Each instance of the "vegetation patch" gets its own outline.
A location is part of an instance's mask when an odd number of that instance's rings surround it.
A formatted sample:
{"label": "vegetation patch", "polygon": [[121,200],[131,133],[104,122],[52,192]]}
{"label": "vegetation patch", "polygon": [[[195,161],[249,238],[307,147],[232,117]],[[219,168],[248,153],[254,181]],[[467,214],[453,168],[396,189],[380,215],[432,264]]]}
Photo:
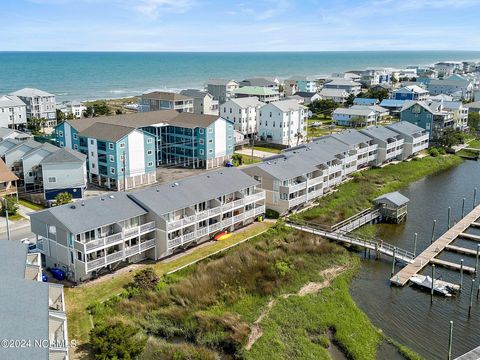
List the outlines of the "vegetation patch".
{"label": "vegetation patch", "polygon": [[463,161],[459,156],[451,155],[444,155],[446,156],[426,157],[413,161],[405,161],[395,164],[387,165],[381,168],[374,168],[358,172],[352,175],[353,179],[339,186],[336,191],[324,197],[320,198],[315,206],[301,213],[296,214],[292,216],[293,219],[311,221],[321,224],[328,225],[332,225],[372,206],[373,199],[385,193],[395,191],[403,187],[428,175],[444,170],[448,169],[459,164]]}

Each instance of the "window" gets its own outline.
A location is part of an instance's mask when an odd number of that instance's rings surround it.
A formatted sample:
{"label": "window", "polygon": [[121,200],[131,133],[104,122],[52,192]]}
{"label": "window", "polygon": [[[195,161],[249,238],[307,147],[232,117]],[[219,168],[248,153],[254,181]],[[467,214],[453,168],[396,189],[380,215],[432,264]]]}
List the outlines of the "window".
{"label": "window", "polygon": [[78,145],[76,144],[74,144],[73,147],[74,150],[78,150]]}
{"label": "window", "polygon": [[150,167],[154,166],[153,165],[153,162],[151,161],[149,162],[148,162],[147,166]]}
{"label": "window", "polygon": [[209,133],[213,133],[213,128],[209,128],[208,131]]}
{"label": "window", "polygon": [[109,155],[109,160],[110,162],[114,162],[115,160],[113,155]]}
{"label": "window", "polygon": [[120,143],[119,147],[121,148],[125,148],[125,143],[123,142],[121,143]]}
{"label": "window", "polygon": [[60,146],[63,147],[64,146],[64,142],[62,141],[60,141]]}
{"label": "window", "polygon": [[200,129],[199,130],[199,134],[204,134],[204,129],[202,128]]}
{"label": "window", "polygon": [[213,149],[210,149],[209,152],[210,154],[213,153]]}
{"label": "window", "polygon": [[48,182],[51,183],[56,183],[56,177],[48,177]]}
{"label": "window", "polygon": [[115,174],[115,168],[111,167],[110,168],[110,172],[112,175]]}
{"label": "window", "polygon": [[204,155],[204,150],[202,149],[200,149],[199,152],[200,155]]}
{"label": "window", "polygon": [[92,139],[90,139],[90,144],[93,145],[94,145],[94,140]]}
{"label": "window", "polygon": [[114,144],[113,143],[109,143],[109,148],[110,150],[114,150]]}
{"label": "window", "polygon": [[208,142],[210,144],[214,143],[213,142],[213,139],[209,139]]}
{"label": "window", "polygon": [[92,150],[91,155],[92,157],[96,156],[93,154],[95,154]]}
{"label": "window", "polygon": [[204,144],[204,140],[203,139],[199,139],[199,144],[202,145]]}
{"label": "window", "polygon": [[95,163],[92,163],[91,165],[92,169],[95,169]]}
{"label": "window", "polygon": [[60,137],[63,137],[63,131],[59,131],[58,133]]}
{"label": "window", "polygon": [[78,136],[77,133],[74,133],[73,135],[73,139],[76,140],[78,140]]}
{"label": "window", "polygon": [[153,143],[153,138],[148,138],[147,140],[147,144],[149,144]]}
{"label": "window", "polygon": [[152,155],[153,153],[153,151],[152,150],[148,150],[147,153],[147,155]]}

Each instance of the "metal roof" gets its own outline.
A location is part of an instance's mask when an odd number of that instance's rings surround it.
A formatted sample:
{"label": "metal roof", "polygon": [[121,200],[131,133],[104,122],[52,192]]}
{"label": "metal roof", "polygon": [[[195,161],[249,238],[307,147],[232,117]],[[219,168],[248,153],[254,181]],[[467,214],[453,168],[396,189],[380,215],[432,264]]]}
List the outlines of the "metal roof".
{"label": "metal roof", "polygon": [[294,99],[288,99],[290,100],[285,100],[272,102],[266,105],[267,106],[269,105],[277,108],[283,112],[294,111],[304,109],[306,109],[306,107],[298,103],[298,101]]}
{"label": "metal roof", "polygon": [[213,96],[206,91],[204,91],[196,89],[187,89],[181,91],[180,94],[191,98],[199,98],[203,99],[207,95],[211,97]]}
{"label": "metal roof", "polygon": [[360,116],[368,116],[372,114],[375,114],[375,111],[374,111],[368,107],[364,106],[359,106],[361,107],[342,108],[338,108],[334,110],[333,114],[349,115]]}
{"label": "metal roof", "polygon": [[0,261],[0,277],[3,276],[8,275],[9,278],[24,279],[25,273],[28,246],[18,241],[9,241],[1,238],[0,243],[0,254],[2,254],[2,261]]}
{"label": "metal roof", "polygon": [[60,148],[55,152],[45,157],[41,162],[42,165],[48,164],[52,164],[76,162],[85,162],[87,156],[77,151],[66,148]]}
{"label": "metal roof", "polygon": [[243,86],[245,87],[238,88],[233,91],[234,94],[240,94],[258,96],[271,96],[278,95],[278,92],[270,88],[265,87],[253,86]]}
{"label": "metal roof", "polygon": [[366,135],[359,132],[359,131],[352,129],[348,129],[350,130],[345,130],[341,132],[335,133],[331,135],[330,136],[346,144],[353,146],[363,143],[369,143],[372,139]]}
{"label": "metal roof", "polygon": [[258,185],[258,182],[248,175],[236,168],[222,168],[222,169],[204,173],[199,175],[186,178],[173,182],[150,187],[132,192],[129,196],[139,204],[160,216],[170,212],[188,207],[198,203],[206,201],[252,186]]}
{"label": "metal roof", "polygon": [[126,192],[113,192],[102,196],[94,197],[68,204],[47,209],[29,214],[32,221],[38,221],[53,225],[67,230],[74,234],[82,233],[94,229],[145,214],[148,212],[130,199]]}
{"label": "metal roof", "polygon": [[401,134],[412,135],[424,132],[425,130],[422,128],[416,125],[406,121],[400,121],[386,126],[390,129]]}
{"label": "metal roof", "polygon": [[56,96],[52,94],[45,91],[33,88],[24,88],[11,93],[9,94],[21,97],[47,97]]}
{"label": "metal roof", "polygon": [[266,104],[260,101],[259,101],[257,97],[254,96],[252,97],[232,98],[222,105],[222,106],[226,106],[229,102],[232,102],[243,108],[250,107],[262,106]]}
{"label": "metal roof", "polygon": [[192,98],[181,94],[172,92],[155,91],[150,93],[142,94],[141,97],[145,99],[163,100],[170,101],[179,101],[192,100]]}
{"label": "metal roof", "polygon": [[387,201],[397,206],[402,206],[408,203],[409,199],[400,193],[396,191],[397,192],[393,192],[382,195],[374,199],[375,204],[376,203],[382,203],[385,201]]}
{"label": "metal roof", "polygon": [[379,139],[384,141],[391,138],[396,138],[400,135],[394,131],[382,126],[372,126],[361,130],[360,131],[365,134],[373,138]]}

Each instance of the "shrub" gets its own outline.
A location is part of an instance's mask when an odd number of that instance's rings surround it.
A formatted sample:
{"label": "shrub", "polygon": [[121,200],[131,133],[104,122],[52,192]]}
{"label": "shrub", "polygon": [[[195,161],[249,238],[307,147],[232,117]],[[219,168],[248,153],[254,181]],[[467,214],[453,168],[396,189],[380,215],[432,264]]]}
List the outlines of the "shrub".
{"label": "shrub", "polygon": [[2,201],[1,214],[2,216],[6,216],[6,212],[8,209],[8,215],[11,216],[16,215],[18,210],[18,205],[17,201],[15,197],[7,197]]}
{"label": "shrub", "polygon": [[269,219],[278,219],[280,216],[279,212],[276,211],[271,209],[266,209],[265,213],[265,217]]}
{"label": "shrub", "polygon": [[97,323],[90,332],[90,343],[95,359],[101,360],[118,359],[124,359],[128,360],[137,358],[142,352],[146,343],[146,338],[138,334],[138,329],[137,329],[130,325],[125,325],[119,322],[111,324],[101,323]]}
{"label": "shrub", "polygon": [[72,196],[70,193],[66,192],[62,192],[62,193],[57,194],[55,198],[55,203],[57,206],[70,203],[72,200]]}
{"label": "shrub", "polygon": [[133,282],[135,287],[136,287],[142,290],[155,290],[159,282],[159,278],[151,267],[142,270],[135,274]]}
{"label": "shrub", "polygon": [[241,154],[233,154],[232,157],[232,163],[236,166],[242,165],[243,163],[243,158]]}
{"label": "shrub", "polygon": [[440,154],[438,149],[436,148],[430,148],[429,151],[428,150],[430,156],[435,157],[439,156]]}

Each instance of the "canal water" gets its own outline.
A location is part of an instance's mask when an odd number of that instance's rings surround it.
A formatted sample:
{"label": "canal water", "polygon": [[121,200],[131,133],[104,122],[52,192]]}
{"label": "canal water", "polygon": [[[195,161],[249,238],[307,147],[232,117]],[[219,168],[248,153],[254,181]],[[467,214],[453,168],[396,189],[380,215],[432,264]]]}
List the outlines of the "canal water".
{"label": "canal water", "polygon": [[[458,356],[480,345],[480,298],[477,299],[478,279],[475,291],[471,317],[468,316],[472,275],[464,273],[463,290],[457,297],[447,298],[435,296],[433,305],[430,304],[430,294],[408,286],[401,288],[390,286],[389,280],[392,267],[391,260],[386,257],[379,261],[364,259],[362,269],[351,285],[351,294],[357,304],[367,315],[375,325],[383,330],[386,334],[417,352],[428,359],[447,359],[448,350],[449,320],[454,322],[453,358]],[[407,222],[396,225],[379,224],[378,237],[390,243],[407,250],[413,251],[414,233],[418,233],[417,253],[426,248],[431,242],[433,220],[437,219],[436,232],[436,239],[447,230],[447,208],[452,207],[452,223],[461,219],[462,199],[466,198],[466,213],[472,209],[473,201],[473,188],[478,187],[477,205],[480,201],[480,162],[467,161],[455,168],[432,175],[414,183],[399,191],[410,199]],[[450,282],[459,283],[460,279],[459,272],[438,267],[435,268],[436,276]],[[459,263],[463,257],[465,266],[475,266],[475,257],[446,252],[439,257]],[[465,240],[456,240],[455,245],[476,249],[477,242]],[[426,267],[423,274],[431,275],[431,267]],[[480,229],[475,229],[468,232],[480,235]],[[379,353],[379,359],[388,358]]]}

